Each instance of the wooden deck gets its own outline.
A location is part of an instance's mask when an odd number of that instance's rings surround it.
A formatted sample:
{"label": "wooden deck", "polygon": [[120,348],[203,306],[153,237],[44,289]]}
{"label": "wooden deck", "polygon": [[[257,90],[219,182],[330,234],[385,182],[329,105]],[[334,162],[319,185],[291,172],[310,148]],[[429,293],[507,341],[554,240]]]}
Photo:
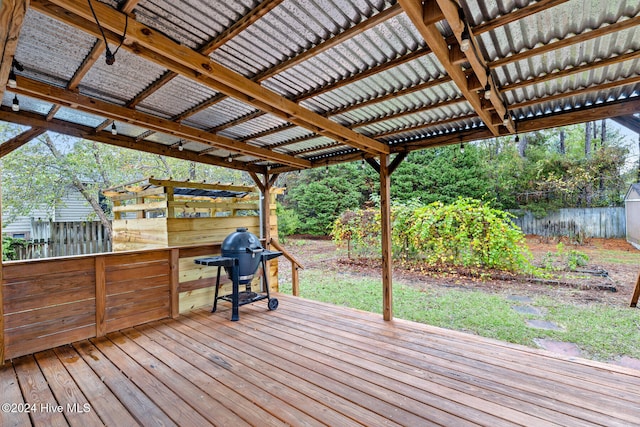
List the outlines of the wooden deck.
{"label": "wooden deck", "polygon": [[269,313],[264,301],[240,307],[240,322],[230,322],[227,304],[215,315],[203,309],[174,320],[165,320],[15,359],[0,369],[0,396],[3,403],[0,426],[49,426],[64,425],[91,426],[176,425],[187,426],[296,425],[371,426],[394,425],[420,426],[509,425],[595,425],[618,426],[640,425],[640,371],[584,360],[555,357],[549,353],[405,321],[385,322],[377,315],[278,294],[280,309]]}

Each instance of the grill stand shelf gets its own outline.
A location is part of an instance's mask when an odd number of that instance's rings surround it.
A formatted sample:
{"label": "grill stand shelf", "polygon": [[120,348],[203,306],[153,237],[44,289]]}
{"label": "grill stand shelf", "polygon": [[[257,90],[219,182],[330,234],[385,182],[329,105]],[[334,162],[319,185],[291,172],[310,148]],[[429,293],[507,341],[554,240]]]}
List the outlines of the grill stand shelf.
{"label": "grill stand shelf", "polygon": [[[267,305],[269,310],[275,310],[278,306],[278,299],[270,297],[266,261],[282,256],[282,252],[264,250],[259,255],[263,273],[263,286],[267,292],[263,293],[256,293],[251,291],[251,286],[250,281],[245,284],[245,291],[240,292],[239,259],[234,257],[230,257],[218,256],[195,259],[195,263],[201,265],[217,267],[217,272],[214,298],[212,312],[216,312],[218,300],[223,300],[231,302],[232,308],[231,321],[235,321],[239,320],[239,306],[266,299],[268,301]],[[232,294],[219,296],[221,267],[225,267],[232,281]]]}

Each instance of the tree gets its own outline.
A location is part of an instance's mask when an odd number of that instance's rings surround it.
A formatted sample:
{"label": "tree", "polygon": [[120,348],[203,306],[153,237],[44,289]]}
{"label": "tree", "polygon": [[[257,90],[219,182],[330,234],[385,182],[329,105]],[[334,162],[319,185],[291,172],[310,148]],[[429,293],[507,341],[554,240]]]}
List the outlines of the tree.
{"label": "tree", "polygon": [[[94,215],[110,230],[110,224],[108,216],[99,200],[100,190],[122,183],[129,182],[153,176],[163,179],[185,180],[189,179],[208,182],[251,183],[249,176],[239,171],[185,161],[64,136],[48,132],[2,158],[3,204],[3,213],[8,220],[17,215],[27,215],[34,210],[44,206],[52,210],[62,202],[66,191],[72,186],[81,193],[93,210]],[[16,133],[16,126],[8,125],[0,128],[0,138],[8,139],[9,135]]]}

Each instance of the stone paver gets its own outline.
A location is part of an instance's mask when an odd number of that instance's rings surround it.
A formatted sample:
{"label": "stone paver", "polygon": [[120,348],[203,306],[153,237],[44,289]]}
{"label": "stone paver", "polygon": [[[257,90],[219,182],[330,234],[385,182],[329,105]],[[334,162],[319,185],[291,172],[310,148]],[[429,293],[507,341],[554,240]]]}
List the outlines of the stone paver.
{"label": "stone paver", "polygon": [[542,315],[542,312],[537,308],[531,306],[525,305],[520,305],[516,306],[511,306],[512,309],[517,312],[521,314],[526,314],[540,316]]}
{"label": "stone paver", "polygon": [[527,296],[514,295],[510,295],[506,297],[506,299],[512,301],[516,301],[524,303],[528,303],[532,302],[532,301],[531,297]]}
{"label": "stone paver", "polygon": [[563,331],[563,328],[559,326],[552,322],[543,320],[533,319],[535,320],[526,320],[527,325],[533,328],[558,331]]}
{"label": "stone paver", "polygon": [[548,339],[535,339],[534,342],[541,348],[549,351],[567,356],[576,357],[581,357],[582,353],[581,352],[577,345],[573,343],[557,341]]}

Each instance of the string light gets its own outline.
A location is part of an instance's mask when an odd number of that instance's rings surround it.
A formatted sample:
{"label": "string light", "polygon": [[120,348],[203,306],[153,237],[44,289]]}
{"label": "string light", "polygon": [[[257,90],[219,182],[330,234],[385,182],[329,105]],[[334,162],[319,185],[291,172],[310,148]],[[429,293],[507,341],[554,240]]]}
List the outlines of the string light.
{"label": "string light", "polygon": [[125,14],[125,24],[122,39],[120,43],[113,53],[110,49],[103,29],[94,10],[91,0],[88,0],[89,6],[96,23],[101,34],[106,47],[105,52],[105,60],[107,65],[113,65],[116,59],[115,55],[117,54],[124,41],[125,40],[128,26],[128,14]]}
{"label": "string light", "polygon": [[517,144],[520,140],[519,136],[517,133],[515,137],[515,141]]}
{"label": "string light", "polygon": [[503,124],[506,128],[509,124],[509,117],[508,112],[505,112],[505,114],[503,118]]}
{"label": "string light", "polygon": [[491,90],[490,79],[491,77],[489,68],[487,68],[486,71],[486,84],[484,88],[484,96],[485,100],[490,100],[491,96]]}
{"label": "string light", "polygon": [[232,156],[231,155],[230,153],[227,158],[227,162],[231,163],[233,160]]}
{"label": "string light", "polygon": [[9,77],[7,82],[7,86],[12,89],[15,89],[17,86],[17,77],[13,68],[13,66],[10,71]]}
{"label": "string light", "polygon": [[178,149],[179,151],[183,151],[184,149],[184,147],[182,142],[181,140],[178,144]]}
{"label": "string light", "polygon": [[115,121],[112,123],[111,130],[112,135],[117,135],[117,128],[115,122]]}
{"label": "string light", "polygon": [[464,29],[461,35],[460,49],[463,53],[464,52],[468,51],[471,46],[470,35],[467,25],[465,24]]}
{"label": "string light", "polygon": [[464,154],[465,150],[464,143],[461,143],[460,146],[460,153],[463,154]]}
{"label": "string light", "polygon": [[12,109],[15,113],[16,112],[20,111],[20,106],[19,101],[16,94],[15,96],[14,94],[14,98],[12,104]]}

